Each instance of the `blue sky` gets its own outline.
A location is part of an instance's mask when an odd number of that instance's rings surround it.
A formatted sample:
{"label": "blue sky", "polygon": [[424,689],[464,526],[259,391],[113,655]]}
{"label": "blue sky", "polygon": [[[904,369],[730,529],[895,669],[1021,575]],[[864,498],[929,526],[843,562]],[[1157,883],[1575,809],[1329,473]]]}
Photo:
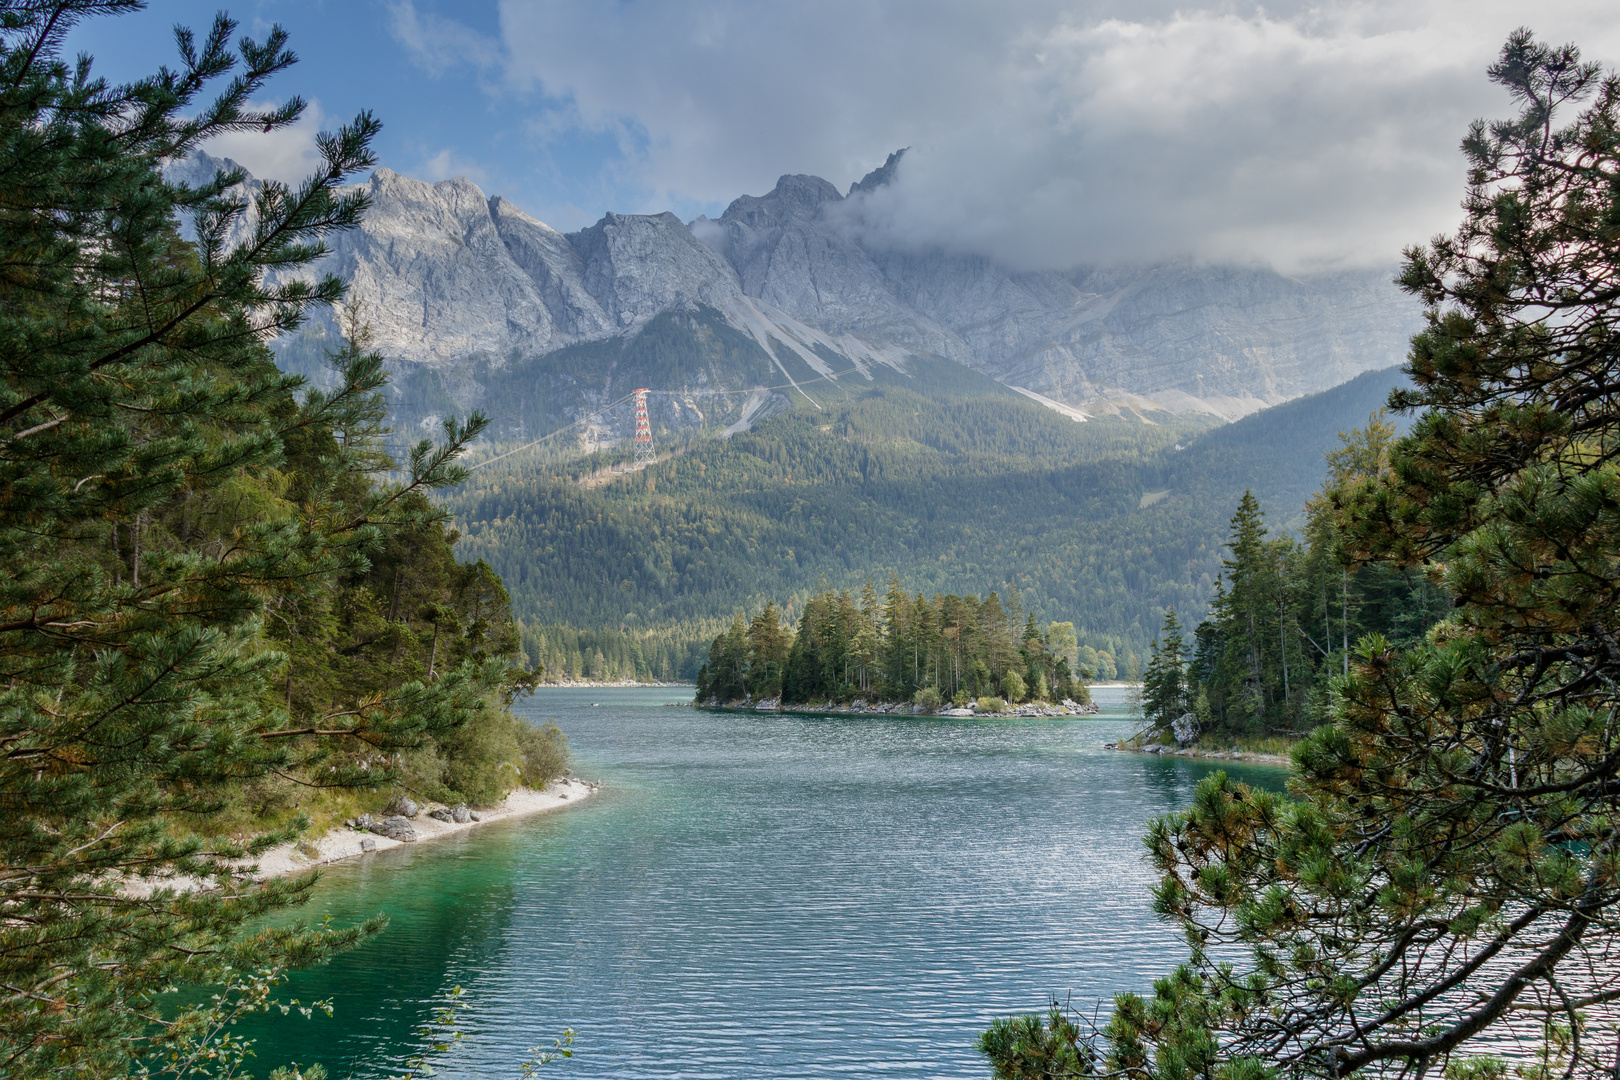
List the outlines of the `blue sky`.
{"label": "blue sky", "polygon": [[[533,123],[553,106],[541,89],[493,89],[487,76],[468,64],[430,70],[394,34],[397,6],[373,0],[235,0],[229,4],[192,0],[157,0],[142,14],[87,22],[70,37],[68,50],[91,52],[100,71],[117,80],[147,73],[174,57],[172,27],[179,22],[204,33],[218,11],[225,10],[241,24],[242,32],[258,37],[273,23],[286,27],[301,62],[270,85],[272,100],[300,93],[329,128],[365,109],[373,110],[385,124],[377,146],[383,164],[405,174],[434,180],[467,175],[492,193],[503,193],[531,212],[566,229],[591,223],[606,210],[651,210],[654,191],[621,168],[636,152],[622,130],[606,131],[568,124],[537,135]],[[499,24],[495,4],[429,2],[414,4],[419,16],[449,16],[476,33],[498,36]],[[722,201],[685,198],[658,200],[657,209],[677,209],[686,219],[725,209]],[[243,162],[259,172],[277,172],[266,164],[297,161],[286,155],[259,160],[244,152]]]}
{"label": "blue sky", "polygon": [[[239,137],[216,147],[257,173],[292,180],[307,169],[313,132],[370,107],[386,124],[378,147],[385,166],[429,181],[464,175],[562,230],[584,227],[606,211],[717,215],[737,194],[764,194],[783,172],[816,173],[845,188],[899,147],[910,147],[894,184],[862,205],[868,239],[909,248],[943,247],[1029,268],[1173,258],[1271,265],[1300,272],[1350,265],[1393,265],[1402,247],[1456,224],[1464,174],[1456,145],[1471,119],[1510,113],[1507,97],[1482,74],[1508,32],[1527,21],[1545,40],[1577,42],[1589,58],[1620,65],[1620,5],[1606,0],[1177,0],[345,0],[243,0],[228,7],[251,35],[282,23],[303,61],[274,85],[271,97],[300,93],[312,102],[310,122],[297,131]],[[69,41],[116,79],[146,72],[173,56],[171,25],[208,26],[217,3],[161,0],[139,15],[88,22]]]}

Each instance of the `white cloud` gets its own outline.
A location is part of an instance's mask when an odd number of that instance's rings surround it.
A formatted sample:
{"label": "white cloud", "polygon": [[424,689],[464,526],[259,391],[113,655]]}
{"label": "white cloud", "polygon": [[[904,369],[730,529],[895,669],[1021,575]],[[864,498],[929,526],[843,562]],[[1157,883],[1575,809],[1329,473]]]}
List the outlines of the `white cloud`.
{"label": "white cloud", "polygon": [[1456,143],[1470,118],[1507,104],[1486,85],[1481,71],[1496,42],[1435,34],[1432,26],[1370,28],[1347,19],[1243,17],[1221,13],[1189,13],[1152,23],[1111,20],[1091,25],[1061,24],[1024,42],[998,89],[997,107],[962,128],[918,146],[902,163],[896,183],[860,208],[869,222],[899,244],[937,244],[1031,267],[1061,267],[1079,261],[1134,261],[1182,257],[1216,261],[1265,261],[1287,268],[1393,262],[1404,244],[1422,240],[1455,221],[1463,171]]}
{"label": "white cloud", "polygon": [[[206,141],[201,148],[212,156],[233,158],[257,178],[278,180],[295,186],[315,171],[322,161],[314,140],[329,118],[323,112],[318,102],[311,100],[297,123],[267,133],[258,131],[226,133]],[[274,103],[254,102],[249,107],[256,110],[267,110],[275,107]]]}
{"label": "white cloud", "polygon": [[500,43],[457,22],[429,12],[419,12],[410,0],[397,0],[389,5],[391,35],[407,50],[414,62],[430,75],[436,77],[455,67],[466,64],[482,70],[499,65],[503,57]]}
{"label": "white cloud", "polygon": [[433,182],[456,178],[466,178],[478,183],[487,182],[487,172],[475,162],[461,158],[453,149],[446,148],[427,158],[413,171],[412,175]]}
{"label": "white cloud", "polygon": [[862,208],[870,224],[899,245],[941,245],[1028,267],[1181,256],[1297,267],[1393,262],[1400,247],[1455,224],[1463,177],[1457,144],[1469,119],[1508,112],[1508,100],[1482,74],[1508,32],[1528,18],[1544,39],[1577,41],[1591,58],[1620,64],[1620,7],[1586,0],[1544,0],[1532,13],[1513,0],[1348,0],[1330,5],[1284,0],[1262,9],[1245,0],[1001,0],[826,0],[817,4],[767,4],[752,0],[654,0],[608,5],[588,0],[501,0],[501,42],[421,19],[406,5],[396,8],[396,31],[429,71],[469,63],[509,102],[528,102],[537,141],[580,130],[615,135],[622,149],[615,180],[651,193],[652,203],[708,203],[768,189],[781,172],[813,172],[845,185],[901,146],[912,146],[895,185]]}

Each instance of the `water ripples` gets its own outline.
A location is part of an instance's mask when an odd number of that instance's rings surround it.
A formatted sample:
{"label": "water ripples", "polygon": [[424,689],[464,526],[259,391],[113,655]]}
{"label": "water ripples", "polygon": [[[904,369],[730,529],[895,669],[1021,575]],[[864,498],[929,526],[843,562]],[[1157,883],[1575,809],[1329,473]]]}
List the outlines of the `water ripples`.
{"label": "water ripples", "polygon": [[[571,1027],[579,1032],[576,1055],[558,1074],[613,1077],[985,1077],[987,1070],[971,1043],[992,1017],[1040,1008],[1050,993],[1086,1003],[1147,985],[1185,954],[1174,933],[1151,917],[1140,837],[1148,817],[1185,805],[1206,763],[1114,753],[1100,747],[1129,728],[1124,720],[978,721],[719,714],[661,707],[662,691],[542,691],[528,704],[537,717],[555,717],[570,736],[581,773],[607,782],[598,797],[562,813],[502,824],[332,868],[313,906],[340,921],[387,909],[394,923],[378,940],[322,969],[297,976],[291,994],[337,999],[337,1019],[275,1025],[260,1042],[264,1062],[324,1060],[335,1077],[379,1075],[417,1049],[415,1031],[450,985],[465,986],[464,1043],[435,1066],[442,1077],[513,1076],[524,1050]],[[1249,770],[1245,778],[1276,786],[1276,770]]]}

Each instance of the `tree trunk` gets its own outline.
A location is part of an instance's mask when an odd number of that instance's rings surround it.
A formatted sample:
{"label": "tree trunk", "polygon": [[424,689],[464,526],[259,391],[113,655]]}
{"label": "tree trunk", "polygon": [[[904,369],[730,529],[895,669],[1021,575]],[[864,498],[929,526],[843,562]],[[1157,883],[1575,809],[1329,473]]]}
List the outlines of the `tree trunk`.
{"label": "tree trunk", "polygon": [[1342,609],[1343,673],[1346,678],[1348,677],[1348,570],[1342,570]]}
{"label": "tree trunk", "polygon": [[146,514],[143,510],[137,517],[132,527],[132,542],[131,579],[132,587],[139,589],[140,583],[141,541]]}
{"label": "tree trunk", "polygon": [[388,621],[393,622],[397,619],[400,590],[403,578],[403,566],[396,567],[393,584]]}

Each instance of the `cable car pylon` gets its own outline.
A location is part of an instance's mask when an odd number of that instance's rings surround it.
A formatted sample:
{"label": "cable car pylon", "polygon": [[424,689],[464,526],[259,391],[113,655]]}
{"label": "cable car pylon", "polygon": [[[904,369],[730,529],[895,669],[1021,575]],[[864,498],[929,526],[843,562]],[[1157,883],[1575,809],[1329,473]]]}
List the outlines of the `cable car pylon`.
{"label": "cable car pylon", "polygon": [[652,464],[656,459],[656,455],[650,427],[647,402],[648,388],[634,390],[635,409],[634,460],[637,468]]}

